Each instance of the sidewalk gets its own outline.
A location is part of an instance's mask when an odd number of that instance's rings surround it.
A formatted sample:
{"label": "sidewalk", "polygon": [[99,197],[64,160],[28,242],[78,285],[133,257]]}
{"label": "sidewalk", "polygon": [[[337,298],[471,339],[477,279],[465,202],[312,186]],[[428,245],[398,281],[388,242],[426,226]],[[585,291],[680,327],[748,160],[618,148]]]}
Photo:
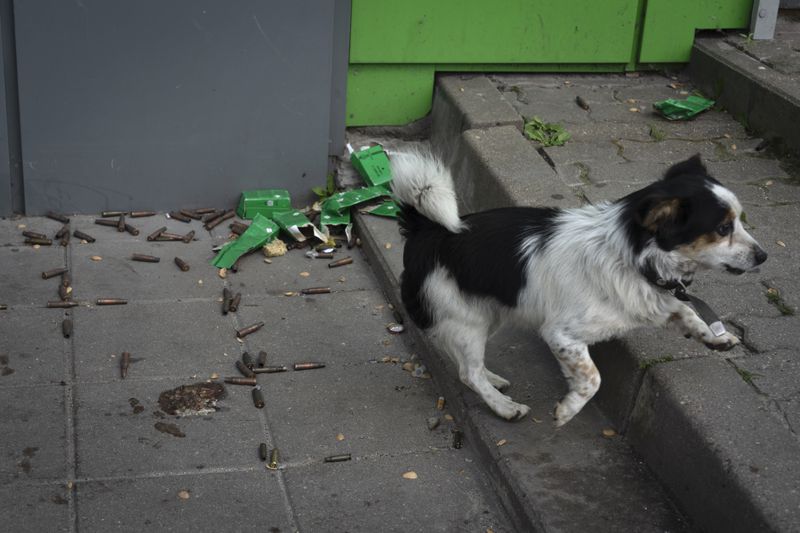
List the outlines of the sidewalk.
{"label": "sidewalk", "polygon": [[[7,531],[344,531],[514,531],[514,526],[492,493],[472,446],[453,449],[451,432],[462,420],[447,421],[435,406],[440,393],[431,380],[412,377],[401,365],[416,358],[404,335],[391,335],[385,327],[394,318],[360,250],[340,250],[337,255],[353,255],[354,264],[330,270],[326,261],[308,259],[300,249],[266,263],[260,253],[245,258],[238,273],[229,272],[223,281],[209,263],[212,245],[228,236],[227,223],[209,233],[197,222],[186,224],[159,216],[128,220],[141,231],[138,237],[93,224],[93,217],[73,216],[71,226],[97,238],[96,243],[34,248],[23,244],[22,228],[53,235],[62,225],[45,218],[0,219],[0,265],[5,275],[0,285],[0,302],[9,308],[0,312],[0,486],[0,510]],[[164,412],[159,396],[179,386],[239,375],[233,366],[244,350],[255,354],[266,349],[270,365],[322,360],[325,369],[259,375],[267,407],[255,409],[249,386],[227,385],[215,412],[177,417]],[[40,272],[67,265],[73,277],[73,298],[82,304],[70,310],[44,309],[45,302],[57,299],[58,278],[43,280]],[[188,244],[147,242],[144,237],[162,224],[178,234],[196,229],[196,240]],[[220,298],[224,286],[243,294],[239,312],[222,316]],[[260,442],[280,449],[279,470],[267,470],[257,455]],[[234,329],[262,320],[265,327],[237,343]],[[316,296],[285,296],[286,292],[327,285],[333,293]],[[161,263],[131,262],[132,252],[161,256]],[[120,379],[120,352],[132,355],[127,379]],[[128,305],[99,307],[96,298],[126,298]],[[61,322],[65,316],[75,321],[73,337],[62,337]],[[333,454],[352,454],[352,461],[325,464],[322,459]],[[192,266],[183,273],[171,262],[177,254]],[[439,415],[442,425],[429,431],[425,419]],[[405,479],[402,474],[414,471],[417,479]]]}
{"label": "sidewalk", "polygon": [[[771,256],[759,273],[738,277],[710,273],[699,276],[693,287],[743,339],[744,345],[722,355],[666,330],[647,329],[634,332],[619,341],[592,347],[592,354],[604,379],[599,394],[573,421],[557,431],[550,424],[550,411],[566,387],[546,346],[530,333],[501,331],[487,349],[488,366],[502,375],[515,375],[509,395],[533,408],[529,419],[513,425],[495,418],[458,380],[451,366],[420,336],[436,379],[460,401],[468,426],[486,463],[494,465],[493,482],[509,493],[507,506],[517,511],[534,529],[580,531],[591,527],[626,531],[673,530],[687,527],[671,506],[680,507],[691,527],[713,531],[794,530],[800,521],[800,460],[797,346],[800,342],[800,320],[797,316],[800,201],[800,176],[795,168],[776,158],[727,113],[712,110],[689,122],[667,122],[651,112],[653,101],[684,96],[695,88],[686,76],[643,75],[619,75],[452,75],[439,78],[430,131],[433,147],[452,167],[463,213],[512,204],[569,206],[618,198],[660,178],[670,165],[700,152],[711,173],[737,194],[744,206],[749,230]],[[397,283],[402,267],[400,238],[393,224],[360,217],[361,230],[389,295],[398,300]],[[573,138],[563,147],[539,148],[520,134],[524,117],[534,116],[563,125]],[[355,147],[368,140],[369,132],[353,133]],[[389,148],[402,148],[403,140],[383,139]],[[623,437],[604,438],[601,431],[610,427]],[[575,103],[578,95],[590,105],[588,112]],[[509,442],[500,448],[493,444],[500,438]],[[393,243],[388,252],[381,243]]]}

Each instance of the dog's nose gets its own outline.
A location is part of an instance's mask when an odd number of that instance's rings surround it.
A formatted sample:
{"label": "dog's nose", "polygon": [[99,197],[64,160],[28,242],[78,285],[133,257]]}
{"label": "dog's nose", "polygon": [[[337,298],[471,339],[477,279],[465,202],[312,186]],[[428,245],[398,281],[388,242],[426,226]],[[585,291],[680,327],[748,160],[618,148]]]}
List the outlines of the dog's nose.
{"label": "dog's nose", "polygon": [[765,262],[768,256],[767,254],[760,246],[756,245],[754,248],[754,255],[755,265],[759,265]]}

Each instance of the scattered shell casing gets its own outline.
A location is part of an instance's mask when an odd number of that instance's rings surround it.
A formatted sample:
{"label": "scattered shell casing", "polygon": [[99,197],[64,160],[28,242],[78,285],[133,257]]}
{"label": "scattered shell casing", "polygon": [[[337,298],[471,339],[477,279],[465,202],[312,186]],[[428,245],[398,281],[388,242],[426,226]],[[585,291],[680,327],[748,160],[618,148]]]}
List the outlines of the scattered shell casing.
{"label": "scattered shell casing", "polygon": [[71,288],[68,286],[63,285],[59,285],[58,293],[61,300],[64,301],[68,300],[70,298]]}
{"label": "scattered shell casing", "polygon": [[156,239],[159,235],[167,230],[167,229],[166,225],[156,230],[150,234],[145,238],[149,241],[152,241]]}
{"label": "scattered shell casing", "polygon": [[314,252],[314,253],[313,257],[317,259],[332,259],[335,255],[331,252]]}
{"label": "scattered shell casing", "polygon": [[252,356],[251,356],[249,352],[244,352],[242,355],[242,361],[246,367],[252,370],[254,368],[255,364],[255,363]]}
{"label": "scattered shell casing", "polygon": [[201,219],[201,216],[197,213],[191,210],[187,209],[181,209],[179,212],[180,214],[188,217],[192,219],[199,220]]}
{"label": "scattered shell casing", "polygon": [[260,386],[256,385],[252,390],[252,394],[254,405],[255,407],[260,409],[265,406],[265,402],[262,391]]}
{"label": "scattered shell casing", "polygon": [[241,293],[236,293],[230,301],[229,307],[229,311],[232,312],[237,312],[239,306],[241,301]]}
{"label": "scattered shell casing", "polygon": [[71,275],[68,270],[61,274],[61,285],[67,287],[71,286]]}
{"label": "scattered shell casing", "polygon": [[458,429],[453,429],[452,432],[453,437],[452,446],[455,449],[461,449],[463,445],[463,432]]}
{"label": "scattered shell casing", "polygon": [[275,470],[278,468],[279,453],[278,448],[273,448],[270,453],[269,463],[267,466],[268,469]]}
{"label": "scattered shell casing", "polygon": [[64,338],[69,338],[72,336],[73,328],[73,323],[71,319],[64,319],[62,322],[62,331]]}
{"label": "scattered shell casing", "polygon": [[326,294],[331,293],[331,289],[328,287],[316,287],[312,288],[301,289],[300,293],[305,295],[309,295]]}
{"label": "scattered shell casing", "polygon": [[258,355],[257,362],[257,367],[262,368],[266,366],[267,358],[267,352],[263,350],[261,350]]}
{"label": "scattered shell casing", "polygon": [[255,377],[255,373],[239,359],[235,363],[236,368],[238,369],[243,376],[248,377]]}
{"label": "scattered shell casing", "polygon": [[70,234],[68,231],[61,237],[60,241],[60,245],[65,247],[69,245],[70,239]]}
{"label": "scattered shell casing", "polygon": [[257,385],[257,381],[255,377],[224,377],[224,382],[229,384],[253,386]]}
{"label": "scattered shell casing", "polygon": [[96,241],[97,240],[93,237],[79,230],[75,230],[72,235],[78,239],[86,241],[90,243],[92,243]]}
{"label": "scattered shell casing", "polygon": [[96,305],[100,306],[113,305],[124,305],[128,303],[126,299],[112,298],[102,298],[96,300]]}
{"label": "scattered shell casing", "polygon": [[182,241],[187,244],[193,240],[195,235],[195,232],[196,231],[192,230],[182,237]]}
{"label": "scattered shell casing", "polygon": [[293,369],[296,371],[324,368],[326,364],[319,362],[304,362],[300,363],[293,363]]}
{"label": "scattered shell casing", "polygon": [[191,222],[191,218],[179,212],[178,212],[173,211],[168,213],[168,217],[172,219],[178,220],[182,222],[189,223]]}
{"label": "scattered shell casing", "polygon": [[160,262],[160,258],[155,256],[148,255],[135,253],[131,255],[131,260],[141,262],[146,262],[155,263]]}
{"label": "scattered shell casing", "polygon": [[5,304],[0,304],[0,310],[7,310],[8,308],[9,307]]}
{"label": "scattered shell casing", "polygon": [[580,96],[576,96],[575,101],[578,106],[587,111],[591,110],[589,105],[584,98]]}
{"label": "scattered shell casing", "polygon": [[67,225],[63,225],[55,235],[54,239],[62,239],[65,235],[69,234],[69,226]]}
{"label": "scattered shell casing", "polygon": [[230,309],[230,305],[232,297],[231,290],[227,288],[223,288],[223,292],[222,313],[223,315],[227,315]]}
{"label": "scattered shell casing", "polygon": [[350,461],[351,459],[351,454],[341,454],[337,455],[334,455],[323,458],[325,463],[339,462]]}
{"label": "scattered shell casing", "polygon": [[180,258],[175,256],[174,260],[175,264],[179,267],[181,271],[185,272],[190,270],[190,265]]}
{"label": "scattered shell casing", "polygon": [[134,211],[129,213],[129,217],[133,218],[137,218],[148,217],[156,215],[156,212],[152,211]]}
{"label": "scattered shell casing", "polygon": [[131,225],[126,223],[124,226],[124,230],[128,233],[133,236],[138,236],[140,232],[139,230]]}
{"label": "scattered shell casing", "polygon": [[47,238],[43,239],[33,238],[26,238],[24,242],[26,243],[24,244],[39,245],[43,245],[47,246],[52,245],[52,240]]}
{"label": "scattered shell casing", "polygon": [[235,221],[229,225],[231,232],[240,235],[245,232],[248,228],[249,226],[245,224],[240,222]]}
{"label": "scattered shell casing", "polygon": [[217,226],[226,220],[232,218],[235,214],[234,210],[228,210],[221,215],[207,222],[204,226],[206,230],[210,230]]}
{"label": "scattered shell casing", "polygon": [[262,461],[267,461],[268,457],[268,448],[266,443],[261,443],[259,446],[259,456]]}
{"label": "scattered shell casing", "polygon": [[74,301],[49,301],[46,305],[47,308],[70,308],[75,307],[79,305],[79,303]]}
{"label": "scattered shell casing", "polygon": [[199,215],[203,215],[216,212],[218,210],[215,208],[196,208],[198,209],[194,209],[194,212]]}
{"label": "scattered shell casing", "polygon": [[70,222],[69,218],[61,214],[52,211],[48,211],[45,216],[48,218],[61,222],[64,224],[68,224]]}
{"label": "scattered shell casing", "polygon": [[395,334],[399,334],[405,332],[405,328],[402,324],[392,323],[387,326],[387,329],[390,333]]}
{"label": "scattered shell casing", "polygon": [[126,378],[130,364],[130,352],[122,352],[120,367],[121,378],[124,379]]}
{"label": "scattered shell casing", "polygon": [[56,276],[62,275],[68,271],[68,268],[58,268],[47,271],[42,272],[41,275],[43,279],[49,279]]}
{"label": "scattered shell casing", "polygon": [[353,263],[353,261],[352,257],[346,257],[332,262],[328,264],[329,269],[330,268],[334,268],[351,264]]}
{"label": "scattered shell casing", "polygon": [[125,214],[125,212],[121,211],[102,211],[100,216],[106,218],[113,217],[115,218]]}
{"label": "scattered shell casing", "polygon": [[201,220],[203,223],[207,223],[213,221],[217,218],[221,216],[226,211],[216,209],[212,209],[202,215]]}
{"label": "scattered shell casing", "polygon": [[440,411],[444,410],[445,404],[445,399],[443,396],[439,396],[437,400],[436,405],[436,409]]}
{"label": "scattered shell casing", "polygon": [[271,366],[257,367],[252,370],[255,374],[270,373],[276,373],[289,371],[287,367],[288,366],[279,365],[275,366]]}
{"label": "scattered shell casing", "polygon": [[119,216],[117,223],[117,231],[120,232],[124,232],[125,230],[125,216],[124,214]]}
{"label": "scattered shell casing", "polygon": [[239,257],[230,268],[230,271],[234,273],[238,273],[240,269],[240,262],[242,258],[240,257]]}
{"label": "scattered shell casing", "polygon": [[117,220],[105,219],[99,218],[101,219],[95,219],[94,222],[95,224],[100,225],[111,227],[118,227],[118,222]]}
{"label": "scattered shell casing", "polygon": [[239,338],[243,338],[248,335],[256,331],[266,324],[262,321],[253,324],[249,326],[236,330],[236,336]]}
{"label": "scattered shell casing", "polygon": [[47,236],[44,234],[32,231],[27,231],[27,230],[22,232],[22,235],[29,238],[38,239],[47,239]]}

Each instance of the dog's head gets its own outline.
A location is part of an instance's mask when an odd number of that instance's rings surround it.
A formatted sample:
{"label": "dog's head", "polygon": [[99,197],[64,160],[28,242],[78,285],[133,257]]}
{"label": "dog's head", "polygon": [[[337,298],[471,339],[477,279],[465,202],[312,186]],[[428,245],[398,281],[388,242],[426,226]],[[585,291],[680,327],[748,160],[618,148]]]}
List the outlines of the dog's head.
{"label": "dog's head", "polygon": [[710,175],[697,155],[671,167],[662,179],[639,192],[633,205],[637,224],[661,250],[677,253],[702,268],[724,270],[737,275],[752,269],[766,260],[767,254],[744,228],[741,219],[742,207],[734,194]]}

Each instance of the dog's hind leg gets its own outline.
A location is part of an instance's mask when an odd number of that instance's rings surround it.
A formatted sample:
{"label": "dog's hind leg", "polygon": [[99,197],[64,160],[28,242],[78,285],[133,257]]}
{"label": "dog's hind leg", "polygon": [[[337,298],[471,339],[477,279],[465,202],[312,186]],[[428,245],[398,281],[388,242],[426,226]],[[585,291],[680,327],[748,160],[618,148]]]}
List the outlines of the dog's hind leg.
{"label": "dog's hind leg", "polygon": [[489,371],[484,368],[484,354],[487,337],[486,328],[478,324],[465,324],[453,319],[445,319],[434,327],[433,335],[437,342],[457,364],[460,380],[471,389],[478,394],[495,413],[501,417],[510,420],[518,419],[523,417],[531,410],[528,406],[514,402],[511,398],[499,392],[488,377]]}
{"label": "dog's hind leg", "polygon": [[556,331],[542,332],[544,338],[550,347],[559,363],[563,374],[568,382],[569,390],[562,400],[556,404],[554,412],[555,425],[560,428],[575,416],[594,395],[599,388],[601,379],[599,372],[591,358],[586,343],[573,340],[560,331]]}

